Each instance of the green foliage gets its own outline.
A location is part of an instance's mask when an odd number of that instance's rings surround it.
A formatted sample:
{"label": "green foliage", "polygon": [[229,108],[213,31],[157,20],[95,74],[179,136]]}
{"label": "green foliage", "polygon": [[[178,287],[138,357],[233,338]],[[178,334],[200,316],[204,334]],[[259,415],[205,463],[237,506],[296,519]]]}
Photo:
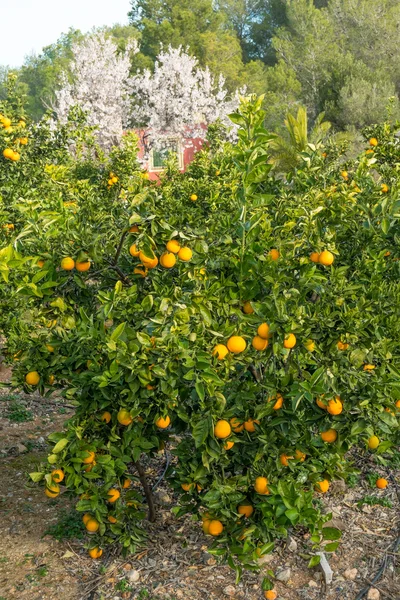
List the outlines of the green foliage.
{"label": "green foliage", "polygon": [[7,417],[10,421],[15,422],[19,422],[19,423],[33,420],[33,413],[29,410],[22,404],[19,402],[12,402],[8,408]]}
{"label": "green foliage", "polygon": [[364,505],[374,506],[379,505],[385,507],[393,508],[392,507],[392,502],[386,498],[372,495],[366,495],[366,496],[357,502],[357,506],[360,508]]}
{"label": "green foliage", "polygon": [[81,515],[75,511],[70,511],[59,518],[56,524],[53,524],[48,527],[44,533],[44,536],[49,535],[56,539],[57,541],[72,540],[70,539],[82,540],[85,535],[85,529],[82,522]]}
{"label": "green foliage", "polygon": [[[320,483],[348,476],[345,454],[375,433],[387,453],[398,437],[400,309],[399,277],[397,125],[386,124],[366,131],[376,141],[354,161],[340,164],[342,150],[333,141],[323,147],[326,126],[318,121],[313,144],[309,144],[305,111],[287,119],[292,142],[298,145],[302,159],[284,180],[275,178],[270,160],[275,138],[264,129],[263,98],[244,98],[239,110],[230,117],[240,127],[236,145],[221,142],[216,125],[209,132],[210,142],[182,174],[171,160],[159,182],[149,182],[133,159],[134,138],[130,136],[106,158],[97,148],[79,110],[66,126],[50,129],[46,123],[27,127],[28,144],[21,149],[20,161],[0,160],[0,216],[15,228],[1,228],[1,327],[7,342],[6,355],[13,368],[12,385],[47,395],[56,389],[77,407],[65,431],[51,434],[48,462],[30,476],[53,497],[58,493],[53,469],[61,469],[65,476],[60,485],[78,497],[77,510],[95,517],[100,527],[90,538],[90,548],[118,543],[125,553],[134,552],[146,536],[142,524],[149,495],[141,462],[156,457],[167,441],[172,443],[176,462],[167,477],[179,498],[174,515],[192,514],[195,521],[207,516],[222,524],[208,551],[227,560],[239,579],[242,566],[256,570],[258,558],[272,551],[275,539],[286,537],[289,529],[300,526],[310,530],[313,551],[328,541],[327,551],[335,551],[341,532],[323,525],[330,517],[322,512]],[[187,261],[181,252],[172,268],[162,267],[166,245],[173,239],[193,253]],[[217,344],[227,344],[231,336],[242,336],[246,349],[219,360],[213,351]],[[269,323],[269,337],[261,352],[252,343],[260,323]],[[240,423],[224,437],[217,437],[216,422],[235,418]],[[87,271],[65,270],[60,263],[67,257],[90,264]],[[312,261],[310,253],[331,252],[333,264]],[[12,99],[0,111],[18,122]],[[37,386],[27,385],[25,376],[35,370],[40,378]],[[320,434],[333,428],[338,438],[324,442]],[[247,518],[237,508],[250,503],[254,510]],[[340,397],[343,411],[331,412],[336,397]],[[257,477],[267,477],[267,487],[255,488]],[[292,348],[287,347],[288,333],[296,338]],[[110,489],[119,492],[111,503]]]}

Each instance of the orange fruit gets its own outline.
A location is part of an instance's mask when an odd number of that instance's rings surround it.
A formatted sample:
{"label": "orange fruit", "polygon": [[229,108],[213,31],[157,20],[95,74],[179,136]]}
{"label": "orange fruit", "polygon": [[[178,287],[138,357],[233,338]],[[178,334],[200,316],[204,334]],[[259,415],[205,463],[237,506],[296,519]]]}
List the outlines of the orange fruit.
{"label": "orange fruit", "polygon": [[106,411],[102,414],[101,419],[101,420],[105,422],[105,423],[109,423],[110,422],[112,417],[111,416],[110,412]]}
{"label": "orange fruit", "polygon": [[295,335],[292,333],[290,333],[285,335],[284,343],[283,344],[286,349],[291,349],[295,346],[297,341]]}
{"label": "orange fruit", "polygon": [[257,493],[261,495],[268,495],[269,493],[268,487],[268,482],[267,478],[263,477],[257,477],[255,481],[254,488]]}
{"label": "orange fruit", "polygon": [[224,449],[226,450],[230,450],[234,445],[234,442],[232,441],[227,441],[224,445]]}
{"label": "orange fruit", "polygon": [[13,160],[14,151],[12,149],[8,148],[7,148],[3,150],[3,154],[4,158],[8,159]]}
{"label": "orange fruit", "polygon": [[140,260],[146,268],[151,269],[155,268],[158,264],[158,258],[156,257],[149,257],[144,254],[144,252],[140,251],[139,254],[139,258]]}
{"label": "orange fruit", "polygon": [[379,438],[375,435],[372,435],[368,440],[368,445],[369,449],[373,450],[377,448],[379,446],[380,442]]}
{"label": "orange fruit", "polygon": [[315,484],[315,490],[321,493],[326,493],[328,490],[330,486],[329,481],[325,479],[325,480],[320,481]]}
{"label": "orange fruit", "polygon": [[232,429],[235,433],[239,433],[239,432],[243,431],[244,427],[244,423],[243,423],[238,419],[236,417],[232,417],[230,420],[230,424]]}
{"label": "orange fruit", "polygon": [[295,454],[295,459],[299,460],[304,463],[306,456],[307,455],[298,449],[296,449]]}
{"label": "orange fruit", "polygon": [[371,137],[373,138],[370,138],[369,143],[370,145],[375,147],[376,146],[378,145],[378,141],[375,137]]}
{"label": "orange fruit", "polygon": [[208,533],[213,536],[219,536],[222,532],[224,528],[222,523],[218,520],[211,520],[208,527]]}
{"label": "orange fruit", "polygon": [[140,253],[140,252],[137,248],[136,244],[132,244],[129,249],[129,253],[134,257],[138,257]]}
{"label": "orange fruit", "polygon": [[214,349],[213,351],[213,355],[216,355],[218,359],[219,360],[223,360],[229,352],[228,348],[223,344],[217,344]]}
{"label": "orange fruit", "polygon": [[110,523],[113,524],[117,523],[117,519],[113,516],[111,515],[110,514],[107,518]]}
{"label": "orange fruit", "polygon": [[9,118],[3,117],[1,120],[4,128],[10,127],[11,125],[11,120]]}
{"label": "orange fruit", "polygon": [[55,381],[55,377],[54,375],[50,375],[48,379],[48,381],[49,385],[53,385]]}
{"label": "orange fruit", "polygon": [[161,255],[160,260],[160,264],[165,268],[171,268],[175,266],[176,262],[176,258],[174,253],[168,252],[166,252]]}
{"label": "orange fruit", "polygon": [[312,252],[310,255],[310,260],[315,263],[318,263],[319,261],[320,254],[317,252]]}
{"label": "orange fruit", "polygon": [[46,348],[50,353],[54,352],[54,347],[52,345],[46,344]]}
{"label": "orange fruit", "polygon": [[100,558],[102,556],[103,552],[103,550],[98,547],[96,547],[89,550],[88,551],[89,554],[91,558],[96,559]]}
{"label": "orange fruit", "polygon": [[327,443],[331,443],[335,442],[338,436],[338,434],[336,430],[332,429],[328,429],[320,434],[322,440]]}
{"label": "orange fruit", "polygon": [[253,420],[251,418],[244,422],[244,427],[246,431],[251,432],[255,432],[255,424],[259,425],[261,421],[257,420]]}
{"label": "orange fruit", "polygon": [[170,424],[171,420],[169,416],[167,415],[165,418],[163,417],[158,418],[155,423],[155,424],[158,428],[163,429],[167,428]]}
{"label": "orange fruit", "polygon": [[277,596],[277,593],[273,590],[268,590],[264,592],[264,596],[266,600],[276,600]]}
{"label": "orange fruit", "polygon": [[52,479],[59,483],[59,482],[63,481],[65,476],[63,471],[60,469],[56,469],[51,472]]}
{"label": "orange fruit", "polygon": [[383,193],[387,193],[389,190],[389,186],[387,184],[383,183],[381,186],[381,190]]}
{"label": "orange fruit", "polygon": [[135,267],[134,270],[134,274],[141,275],[143,278],[147,277],[148,273],[148,269],[143,267],[144,268],[139,267]]}
{"label": "orange fruit", "polygon": [[276,249],[271,249],[269,253],[270,258],[274,261],[278,260],[280,256],[280,254],[278,250]]}
{"label": "orange fruit", "polygon": [[179,259],[185,262],[190,261],[192,257],[193,254],[191,249],[187,247],[183,247],[179,249],[178,255]]}
{"label": "orange fruit", "polygon": [[268,324],[267,323],[263,323],[258,327],[257,332],[257,333],[260,338],[267,339],[269,338],[269,334],[270,328]]}
{"label": "orange fruit", "polygon": [[45,262],[44,260],[40,260],[37,262],[37,266],[41,268],[44,266]]}
{"label": "orange fruit", "polygon": [[238,514],[243,515],[248,518],[253,514],[254,510],[253,506],[251,505],[239,505],[237,509]]}
{"label": "orange fruit", "polygon": [[268,346],[268,340],[261,337],[257,335],[253,338],[252,343],[253,348],[257,350],[257,351],[261,351],[265,350]]}
{"label": "orange fruit", "polygon": [[227,438],[231,433],[231,427],[228,421],[224,420],[219,420],[215,425],[214,430],[214,434],[216,438],[221,439]]}
{"label": "orange fruit", "polygon": [[26,374],[28,375],[25,376],[25,380],[28,385],[37,386],[40,380],[40,376],[38,372],[37,371],[33,371]]}
{"label": "orange fruit", "polygon": [[326,410],[327,410],[327,404],[324,403],[322,399],[318,398],[316,399],[316,403],[321,409]]}
{"label": "orange fruit", "polygon": [[80,272],[85,272],[89,270],[91,265],[92,264],[88,261],[85,261],[81,262],[77,262],[75,266],[77,271]]}
{"label": "orange fruit", "polygon": [[332,415],[340,415],[343,410],[343,406],[341,400],[339,396],[337,396],[333,399],[329,400],[327,408],[328,413]]}
{"label": "orange fruit", "polygon": [[61,264],[61,268],[68,271],[73,270],[75,266],[75,261],[70,257],[66,257],[62,259]]}
{"label": "orange fruit", "polygon": [[397,400],[395,406],[396,404],[396,407],[400,409],[400,400]]}
{"label": "orange fruit", "polygon": [[202,526],[203,531],[205,534],[209,534],[209,526],[211,522],[211,520],[209,519],[205,519],[204,521],[203,519]]}
{"label": "orange fruit", "polygon": [[119,490],[115,489],[116,488],[111,488],[107,493],[109,503],[114,503],[120,498],[120,494]]}
{"label": "orange fruit", "polygon": [[315,349],[316,344],[315,343],[313,340],[309,339],[308,341],[307,339],[304,345],[306,349],[310,352],[313,352]]}
{"label": "orange fruit", "polygon": [[132,482],[133,481],[128,478],[126,478],[123,483],[123,489],[127,489],[131,486]]}
{"label": "orange fruit", "polygon": [[82,520],[85,526],[86,526],[87,522],[93,518],[91,514],[89,513],[85,513],[82,518]]}
{"label": "orange fruit", "polygon": [[384,478],[379,478],[376,482],[376,487],[380,489],[385,489],[388,485],[388,481]]}
{"label": "orange fruit", "polygon": [[341,175],[344,180],[348,180],[348,172],[344,170],[344,171],[341,172]]}
{"label": "orange fruit", "polygon": [[181,488],[186,492],[192,491],[191,490],[195,487],[195,483],[191,482],[192,483],[187,483],[181,484]]}
{"label": "orange fruit", "polygon": [[293,456],[289,456],[285,454],[282,454],[280,457],[280,462],[282,465],[287,467],[289,464],[288,460],[293,459]]}
{"label": "orange fruit", "polygon": [[246,349],[246,342],[243,337],[239,336],[233,336],[228,340],[227,345],[227,347],[229,351],[235,354],[238,354],[242,352]]}
{"label": "orange fruit", "polygon": [[48,498],[56,498],[60,492],[60,486],[55,483],[52,484],[46,487],[46,488],[44,491],[44,492]]}
{"label": "orange fruit", "polygon": [[281,408],[283,404],[283,399],[282,395],[278,393],[277,395],[270,398],[268,398],[268,402],[269,402],[276,399],[276,401],[273,407],[274,410],[277,410]]}
{"label": "orange fruit", "polygon": [[246,301],[243,306],[243,312],[246,314],[253,314],[254,312],[254,310],[252,306],[250,301]]}
{"label": "orange fruit", "polygon": [[120,409],[117,415],[117,418],[118,422],[122,425],[127,426],[131,424],[133,420],[131,416],[129,411],[126,409]]}
{"label": "orange fruit", "polygon": [[330,251],[326,250],[324,250],[319,256],[319,263],[325,266],[330,266],[334,261],[334,256]]}
{"label": "orange fruit", "polygon": [[95,456],[95,452],[91,451],[87,451],[87,453],[90,455],[86,457],[81,461],[85,464],[90,464],[94,462]]}
{"label": "orange fruit", "polygon": [[170,252],[175,254],[179,254],[178,253],[181,247],[179,242],[180,241],[172,239],[174,240],[169,240],[166,245],[166,249]]}
{"label": "orange fruit", "polygon": [[349,345],[348,343],[345,343],[340,340],[337,342],[337,346],[338,350],[343,351],[348,349]]}
{"label": "orange fruit", "polygon": [[195,194],[192,194],[190,197],[190,198],[192,201],[196,201],[198,198],[199,197]]}
{"label": "orange fruit", "polygon": [[363,366],[363,370],[366,371],[371,371],[375,369],[376,368],[375,365],[369,364],[367,364]]}
{"label": "orange fruit", "polygon": [[139,233],[139,231],[140,231],[138,226],[136,225],[134,225],[130,227],[129,232],[132,233]]}
{"label": "orange fruit", "polygon": [[96,533],[98,530],[100,526],[99,522],[94,518],[92,517],[91,516],[89,520],[88,518],[85,524],[86,530],[90,533]]}

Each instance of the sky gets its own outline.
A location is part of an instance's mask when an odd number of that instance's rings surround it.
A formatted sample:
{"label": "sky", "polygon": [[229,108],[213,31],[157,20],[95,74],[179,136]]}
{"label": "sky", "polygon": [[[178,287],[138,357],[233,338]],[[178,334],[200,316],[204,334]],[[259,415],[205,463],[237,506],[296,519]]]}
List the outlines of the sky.
{"label": "sky", "polygon": [[0,65],[15,67],[21,66],[26,55],[40,52],[43,47],[56,41],[61,33],[67,32],[70,27],[86,32],[95,27],[106,25],[110,26],[116,23],[127,24],[128,19],[127,14],[131,8],[130,0],[0,0],[0,11],[2,23],[0,38]]}

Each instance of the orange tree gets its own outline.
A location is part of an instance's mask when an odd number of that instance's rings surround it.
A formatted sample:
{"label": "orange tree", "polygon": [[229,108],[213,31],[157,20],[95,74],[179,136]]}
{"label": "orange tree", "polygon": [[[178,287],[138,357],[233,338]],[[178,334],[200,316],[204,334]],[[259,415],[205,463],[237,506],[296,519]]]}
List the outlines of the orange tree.
{"label": "orange tree", "polygon": [[[143,540],[144,496],[151,521],[155,516],[151,491],[143,465],[143,456],[156,454],[174,434],[173,451],[177,460],[167,476],[180,498],[175,514],[192,513],[214,539],[210,551],[236,565],[233,556],[250,568],[261,555],[272,550],[274,538],[285,536],[290,526],[308,526],[314,545],[326,538],[328,551],[335,549],[340,533],[324,526],[314,496],[325,493],[334,477],[345,477],[348,469],[343,455],[355,444],[373,447],[383,463],[397,432],[399,312],[398,212],[394,131],[375,131],[378,145],[355,161],[340,167],[333,146],[326,155],[313,145],[303,156],[305,166],[283,180],[272,177],[268,149],[271,137],[264,129],[260,100],[243,101],[239,112],[230,117],[240,127],[237,145],[217,143],[217,134],[183,175],[170,166],[159,184],[149,183],[134,161],[134,141],[130,136],[107,157],[97,148],[77,109],[65,127],[27,126],[28,141],[18,161],[3,156],[0,172],[2,235],[0,269],[3,276],[1,326],[7,341],[6,355],[13,364],[13,385],[47,394],[57,389],[77,407],[64,432],[52,434],[48,465],[32,476],[52,499],[65,490],[75,496],[89,534],[90,556],[99,557],[105,544],[117,542],[129,553]],[[3,117],[18,123],[20,108],[10,101],[0,108]],[[2,144],[19,144],[1,132]],[[139,478],[143,490],[131,482]]]}

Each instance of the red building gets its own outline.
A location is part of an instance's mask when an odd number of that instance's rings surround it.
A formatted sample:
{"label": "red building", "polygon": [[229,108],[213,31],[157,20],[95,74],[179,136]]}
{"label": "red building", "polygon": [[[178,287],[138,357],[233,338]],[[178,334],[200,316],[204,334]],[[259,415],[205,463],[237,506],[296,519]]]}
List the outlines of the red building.
{"label": "red building", "polygon": [[150,134],[150,130],[136,130],[139,140],[139,145],[138,158],[143,165],[143,167],[149,174],[149,180],[157,180],[159,175],[164,169],[165,160],[171,151],[176,154],[179,168],[182,172],[186,170],[187,165],[193,161],[195,153],[202,149],[205,142],[203,138],[198,137],[190,138],[180,138],[176,136],[166,137],[158,148],[151,148],[149,142]]}

